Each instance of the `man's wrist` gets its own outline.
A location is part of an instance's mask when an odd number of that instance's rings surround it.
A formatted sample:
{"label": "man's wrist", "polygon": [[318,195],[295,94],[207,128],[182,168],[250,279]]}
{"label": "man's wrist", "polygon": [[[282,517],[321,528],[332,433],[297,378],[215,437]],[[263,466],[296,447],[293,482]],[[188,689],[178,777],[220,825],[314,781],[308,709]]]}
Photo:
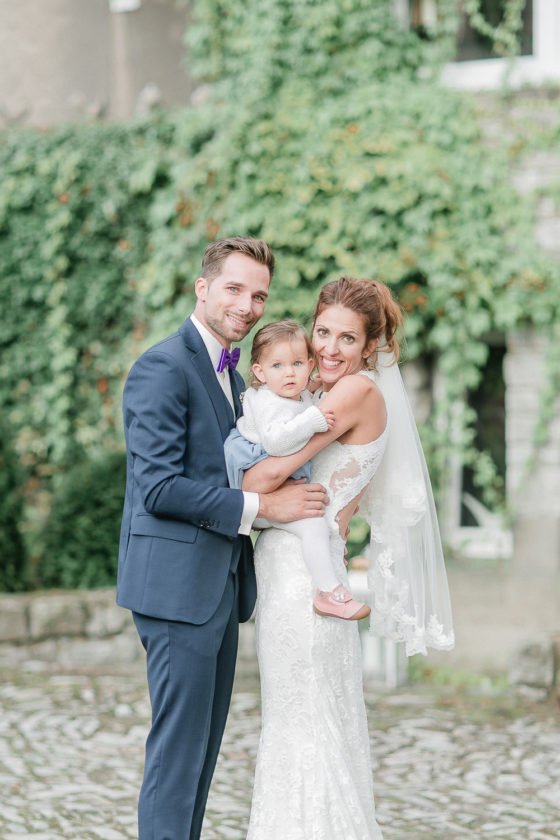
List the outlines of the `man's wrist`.
{"label": "man's wrist", "polygon": [[238,531],[239,534],[244,535],[248,535],[251,531],[254,520],[260,515],[260,498],[259,494],[253,492],[243,491],[244,503],[241,520]]}

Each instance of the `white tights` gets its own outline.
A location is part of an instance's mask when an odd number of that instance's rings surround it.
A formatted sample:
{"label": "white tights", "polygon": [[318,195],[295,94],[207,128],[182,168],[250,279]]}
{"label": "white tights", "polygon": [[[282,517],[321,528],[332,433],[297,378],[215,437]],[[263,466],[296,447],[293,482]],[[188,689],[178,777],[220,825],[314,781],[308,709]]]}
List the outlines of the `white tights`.
{"label": "white tights", "polygon": [[274,523],[272,527],[277,527],[299,537],[302,543],[302,549],[304,561],[312,578],[315,587],[322,591],[331,591],[340,584],[340,580],[336,577],[330,555],[330,540],[329,527],[325,518],[308,518],[284,523]]}

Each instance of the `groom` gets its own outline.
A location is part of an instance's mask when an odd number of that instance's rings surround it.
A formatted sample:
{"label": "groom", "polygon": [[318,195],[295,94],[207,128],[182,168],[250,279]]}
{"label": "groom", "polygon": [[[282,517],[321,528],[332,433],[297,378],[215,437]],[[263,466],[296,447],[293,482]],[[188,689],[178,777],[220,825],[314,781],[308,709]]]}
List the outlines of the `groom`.
{"label": "groom", "polygon": [[320,485],[289,484],[267,495],[229,489],[222,445],[241,410],[240,393],[245,385],[235,369],[235,351],[230,355],[231,343],[242,340],[262,316],[274,268],[274,255],[264,241],[234,236],[211,244],[204,253],[201,276],[195,281],[196,308],[176,333],[145,352],[134,365],[125,384],[123,406],[128,459],[126,491],[120,541],[117,602],[131,611],[147,657],[147,674],[152,710],[152,724],[146,745],[144,777],[139,800],[139,840],[199,840],[208,792],[229,708],[237,650],[238,622],[248,620],[254,608],[256,586],[249,532],[256,516],[279,522],[322,515],[327,495]]}

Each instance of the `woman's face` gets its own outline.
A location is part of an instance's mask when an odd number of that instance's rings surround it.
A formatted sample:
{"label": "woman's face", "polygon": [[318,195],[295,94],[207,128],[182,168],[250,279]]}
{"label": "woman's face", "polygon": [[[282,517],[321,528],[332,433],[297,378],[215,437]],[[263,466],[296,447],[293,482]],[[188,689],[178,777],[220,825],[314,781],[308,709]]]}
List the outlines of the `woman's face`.
{"label": "woman's face", "polygon": [[367,342],[364,320],[358,313],[341,305],[333,305],[322,310],[315,323],[313,331],[312,342],[317,359],[317,365],[320,377],[323,383],[323,390],[327,391],[343,376],[355,373],[364,368],[365,361],[375,348],[378,340]]}

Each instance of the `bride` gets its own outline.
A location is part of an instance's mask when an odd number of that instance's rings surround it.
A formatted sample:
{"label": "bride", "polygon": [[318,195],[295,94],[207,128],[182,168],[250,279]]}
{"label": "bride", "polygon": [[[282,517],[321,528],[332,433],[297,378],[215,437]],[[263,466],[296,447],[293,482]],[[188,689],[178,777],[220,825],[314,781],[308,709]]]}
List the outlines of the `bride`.
{"label": "bride", "polygon": [[[402,315],[388,288],[380,282],[342,278],[321,288],[314,317],[312,339],[322,386],[321,408],[335,412],[335,428],[315,436],[303,450],[284,458],[267,458],[246,472],[243,489],[267,492],[279,486],[303,463],[313,457],[313,480],[326,486],[330,498],[325,514],[331,530],[331,556],[341,583],[348,585],[344,559],[344,535],[358,504],[372,526],[372,622],[377,631],[406,642],[408,653],[425,652],[427,645],[446,649],[453,645],[448,592],[429,480],[398,372],[398,344],[395,336]],[[313,612],[312,582],[302,557],[300,539],[277,527],[261,533],[255,551],[258,588],[256,627],[262,698],[262,727],[247,840],[377,840],[382,837],[375,815],[366,715],[362,686],[361,654],[357,623],[321,617]],[[397,387],[384,387],[384,380],[398,379]]]}

